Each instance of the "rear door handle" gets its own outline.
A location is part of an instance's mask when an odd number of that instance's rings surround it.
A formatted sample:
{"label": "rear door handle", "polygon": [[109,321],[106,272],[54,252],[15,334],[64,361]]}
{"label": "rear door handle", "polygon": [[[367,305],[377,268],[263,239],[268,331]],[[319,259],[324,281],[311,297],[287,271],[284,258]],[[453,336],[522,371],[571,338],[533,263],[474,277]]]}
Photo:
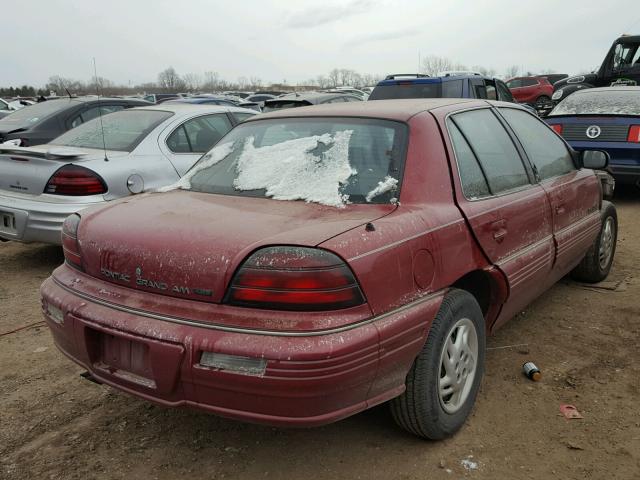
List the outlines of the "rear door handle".
{"label": "rear door handle", "polygon": [[491,228],[494,239],[499,243],[503,241],[506,236],[508,232],[506,228],[506,220],[499,220],[491,224]]}
{"label": "rear door handle", "polygon": [[565,208],[563,204],[562,204],[555,206],[555,210],[557,215],[561,215],[561,214],[565,213]]}

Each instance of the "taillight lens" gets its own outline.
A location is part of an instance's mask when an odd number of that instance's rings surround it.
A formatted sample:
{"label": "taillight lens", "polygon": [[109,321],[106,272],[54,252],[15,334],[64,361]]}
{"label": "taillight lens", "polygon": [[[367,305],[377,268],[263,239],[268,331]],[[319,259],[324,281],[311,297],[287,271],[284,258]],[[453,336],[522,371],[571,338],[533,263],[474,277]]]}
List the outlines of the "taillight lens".
{"label": "taillight lens", "polygon": [[342,309],[363,304],[365,300],[355,277],[346,263],[333,253],[314,248],[285,246],[263,248],[251,255],[243,264],[234,276],[227,294],[226,302],[232,305],[279,310],[314,311]]}
{"label": "taillight lens", "polygon": [[561,135],[563,131],[563,125],[561,124],[555,124],[551,125],[552,129],[558,134]]}
{"label": "taillight lens", "polygon": [[82,259],[77,236],[77,233],[80,221],[80,216],[76,214],[72,214],[64,220],[62,231],[62,246],[65,259],[68,264],[82,271],[83,271]]}
{"label": "taillight lens", "polygon": [[630,142],[636,143],[640,143],[640,125],[632,125],[629,130],[627,141]]}
{"label": "taillight lens", "polygon": [[84,167],[70,164],[64,166],[57,170],[49,180],[45,188],[44,193],[73,196],[81,196],[107,193],[106,185],[100,176],[91,170]]}

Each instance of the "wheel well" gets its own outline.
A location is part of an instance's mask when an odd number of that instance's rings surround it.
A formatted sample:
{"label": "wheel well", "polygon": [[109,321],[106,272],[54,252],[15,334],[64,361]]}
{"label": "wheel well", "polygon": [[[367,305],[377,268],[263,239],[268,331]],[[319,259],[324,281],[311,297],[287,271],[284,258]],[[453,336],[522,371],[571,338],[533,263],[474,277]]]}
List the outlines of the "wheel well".
{"label": "wheel well", "polygon": [[468,273],[456,281],[452,286],[466,291],[472,294],[476,299],[483,313],[486,317],[491,301],[491,280],[488,274],[481,270],[476,270]]}

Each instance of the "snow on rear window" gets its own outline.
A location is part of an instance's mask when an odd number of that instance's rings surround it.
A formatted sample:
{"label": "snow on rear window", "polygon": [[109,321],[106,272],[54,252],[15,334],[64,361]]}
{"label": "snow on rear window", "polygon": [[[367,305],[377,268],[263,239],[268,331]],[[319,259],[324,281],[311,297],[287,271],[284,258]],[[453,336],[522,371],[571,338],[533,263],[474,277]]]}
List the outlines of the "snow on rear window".
{"label": "snow on rear window", "polygon": [[581,115],[606,114],[629,115],[640,115],[640,87],[623,89],[619,87],[611,87],[606,90],[591,91],[587,90],[578,91],[570,95],[556,106],[549,116],[560,115]]}
{"label": "snow on rear window", "polygon": [[[242,153],[237,164],[238,175],[233,183],[237,190],[255,190],[264,189],[266,196],[279,200],[300,200],[338,207],[343,207],[349,196],[340,192],[341,186],[347,183],[349,178],[357,173],[349,164],[348,148],[352,131],[343,131],[332,134],[324,134],[320,136],[304,137],[258,148],[254,146],[254,137],[247,139]],[[319,155],[313,151],[322,150]]]}
{"label": "snow on rear window", "polygon": [[353,118],[301,118],[269,119],[244,123],[232,130],[219,145],[201,159],[173,188],[183,188],[201,192],[238,196],[265,197],[277,200],[310,202],[341,208],[350,203],[388,203],[400,188],[406,144],[406,128],[403,124],[385,120]]}

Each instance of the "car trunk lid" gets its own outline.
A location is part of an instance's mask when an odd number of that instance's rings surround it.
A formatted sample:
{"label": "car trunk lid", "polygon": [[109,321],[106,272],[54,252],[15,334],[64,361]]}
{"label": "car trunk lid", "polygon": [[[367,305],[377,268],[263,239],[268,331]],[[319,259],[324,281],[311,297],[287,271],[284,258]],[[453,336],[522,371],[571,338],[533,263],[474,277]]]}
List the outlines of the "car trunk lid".
{"label": "car trunk lid", "polygon": [[[22,147],[0,145],[0,187],[0,191],[11,192],[32,195],[39,195],[43,193],[49,180],[58,169],[67,164],[85,164],[92,160],[104,160],[104,152],[91,149],[78,149],[66,147],[47,145],[28,148]],[[110,157],[122,154],[124,152],[109,152]]]}
{"label": "car trunk lid", "polygon": [[85,270],[89,275],[135,289],[183,298],[221,303],[231,277],[240,263],[254,250],[266,245],[292,245],[315,246],[339,234],[391,213],[396,207],[390,204],[354,205],[338,208],[297,201],[278,201],[265,198],[230,196],[181,191],[175,191],[164,194],[149,194],[118,202],[98,210],[84,210],[79,229],[79,238]]}

